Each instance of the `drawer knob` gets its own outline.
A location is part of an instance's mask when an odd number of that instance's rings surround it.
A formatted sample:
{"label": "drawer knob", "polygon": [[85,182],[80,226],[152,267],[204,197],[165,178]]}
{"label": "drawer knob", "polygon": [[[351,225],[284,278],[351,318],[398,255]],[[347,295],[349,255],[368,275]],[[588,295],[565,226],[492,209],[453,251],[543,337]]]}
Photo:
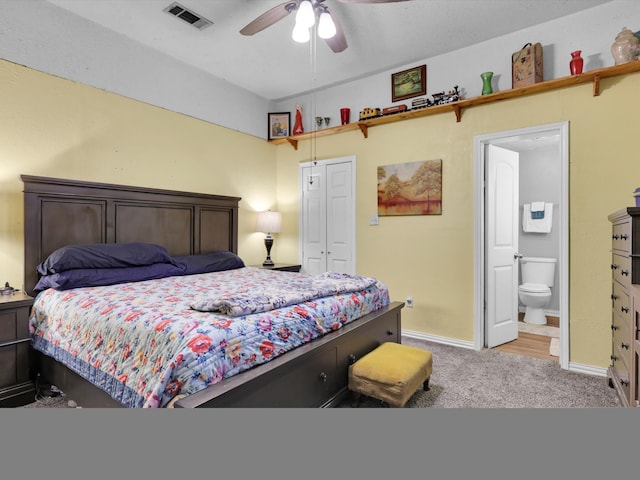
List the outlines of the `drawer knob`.
{"label": "drawer knob", "polygon": [[348,359],[350,364],[354,364],[355,363],[357,359],[355,355],[353,354],[349,354]]}
{"label": "drawer knob", "polygon": [[618,267],[619,266],[615,264],[611,264],[611,268],[612,270],[616,270]]}
{"label": "drawer knob", "polygon": [[611,299],[615,301],[616,300],[620,297],[614,294],[612,294],[611,297]]}
{"label": "drawer knob", "polygon": [[611,355],[610,357],[613,362],[614,360],[614,362],[618,360],[618,357],[615,355]]}
{"label": "drawer knob", "polygon": [[392,330],[387,330],[387,332],[386,332],[388,336],[391,336],[395,335],[395,332],[391,331]]}
{"label": "drawer knob", "polygon": [[621,234],[620,237],[621,240],[626,240],[628,239],[628,235],[626,234]]}
{"label": "drawer knob", "polygon": [[621,342],[621,347],[625,349],[629,349],[629,344],[627,343]]}
{"label": "drawer knob", "polygon": [[612,235],[612,239],[614,240],[618,240],[619,236],[617,234],[613,234],[615,235]]}
{"label": "drawer knob", "polygon": [[629,310],[629,308],[627,307],[622,306],[621,309],[621,310],[623,313],[627,313]]}
{"label": "drawer knob", "polygon": [[621,270],[621,275],[626,276],[630,275],[629,274],[629,270]]}
{"label": "drawer knob", "polygon": [[615,325],[611,325],[611,330],[614,331],[619,329],[619,327]]}
{"label": "drawer knob", "polygon": [[327,376],[325,372],[321,372],[319,376],[319,377],[322,382],[326,382],[327,380]]}
{"label": "drawer knob", "polygon": [[628,380],[620,379],[620,383],[624,386],[629,386],[629,382]]}

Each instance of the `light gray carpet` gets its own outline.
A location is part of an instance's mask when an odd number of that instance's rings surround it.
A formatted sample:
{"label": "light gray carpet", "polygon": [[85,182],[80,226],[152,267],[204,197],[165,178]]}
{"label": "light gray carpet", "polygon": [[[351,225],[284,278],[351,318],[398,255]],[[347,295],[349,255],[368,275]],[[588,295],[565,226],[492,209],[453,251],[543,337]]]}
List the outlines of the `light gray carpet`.
{"label": "light gray carpet", "polygon": [[[429,350],[433,356],[433,370],[430,382],[430,391],[418,390],[407,403],[406,408],[595,408],[620,406],[615,390],[609,387],[607,378],[563,370],[556,361],[539,359],[487,349],[479,351],[404,337],[401,343]],[[360,402],[360,408],[382,407],[379,401],[367,398]],[[348,407],[350,403],[344,402],[341,406]]]}
{"label": "light gray carpet", "polygon": [[[406,408],[599,408],[620,406],[615,390],[609,387],[607,378],[568,371],[561,369],[558,362],[533,358],[487,349],[480,351],[403,337],[404,344],[429,350],[433,356],[433,371],[430,383],[430,391],[419,390],[408,401]],[[45,397],[23,408],[74,408],[75,404],[63,395],[55,398]],[[385,407],[379,401],[364,396],[358,408],[374,408]],[[339,406],[347,409],[351,406],[349,398]]]}

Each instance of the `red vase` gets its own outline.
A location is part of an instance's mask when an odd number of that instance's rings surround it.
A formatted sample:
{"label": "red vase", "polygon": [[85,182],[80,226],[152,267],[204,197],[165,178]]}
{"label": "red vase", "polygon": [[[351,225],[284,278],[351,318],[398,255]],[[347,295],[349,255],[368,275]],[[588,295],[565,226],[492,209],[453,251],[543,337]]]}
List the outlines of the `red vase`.
{"label": "red vase", "polygon": [[295,121],[293,131],[293,135],[299,135],[303,133],[304,133],[304,129],[302,121],[302,106],[299,104],[297,104],[296,107]]}
{"label": "red vase", "polygon": [[581,74],[583,71],[583,65],[584,61],[581,56],[581,52],[582,51],[578,50],[571,53],[570,70],[572,75]]}

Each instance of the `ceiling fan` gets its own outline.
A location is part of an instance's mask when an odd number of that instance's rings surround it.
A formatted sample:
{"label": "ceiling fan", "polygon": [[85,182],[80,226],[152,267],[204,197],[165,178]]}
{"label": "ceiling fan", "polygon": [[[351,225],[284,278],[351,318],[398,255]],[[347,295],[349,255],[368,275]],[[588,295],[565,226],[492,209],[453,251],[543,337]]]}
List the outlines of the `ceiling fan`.
{"label": "ceiling fan", "polygon": [[[296,11],[296,24],[292,36],[296,41],[304,42],[309,40],[309,29],[317,20],[318,26],[318,35],[323,39],[335,54],[341,52],[347,48],[347,41],[343,30],[336,16],[330,12],[329,7],[324,4],[324,0],[288,0],[268,10],[241,29],[240,34],[249,36],[259,32],[288,16],[292,12]],[[391,3],[411,0],[337,0],[344,3]]]}

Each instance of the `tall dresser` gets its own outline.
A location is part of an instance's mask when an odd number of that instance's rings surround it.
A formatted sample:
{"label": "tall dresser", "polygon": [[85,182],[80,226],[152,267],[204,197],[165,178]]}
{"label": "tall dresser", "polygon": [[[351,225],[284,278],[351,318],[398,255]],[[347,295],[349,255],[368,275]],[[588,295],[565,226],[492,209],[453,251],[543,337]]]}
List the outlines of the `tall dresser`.
{"label": "tall dresser", "polygon": [[639,385],[640,331],[640,208],[629,207],[611,214],[607,217],[612,224],[612,246],[611,255],[612,289],[611,293],[612,307],[612,321],[611,326],[612,334],[611,363],[608,369],[609,386],[616,389],[623,406],[640,407]]}

